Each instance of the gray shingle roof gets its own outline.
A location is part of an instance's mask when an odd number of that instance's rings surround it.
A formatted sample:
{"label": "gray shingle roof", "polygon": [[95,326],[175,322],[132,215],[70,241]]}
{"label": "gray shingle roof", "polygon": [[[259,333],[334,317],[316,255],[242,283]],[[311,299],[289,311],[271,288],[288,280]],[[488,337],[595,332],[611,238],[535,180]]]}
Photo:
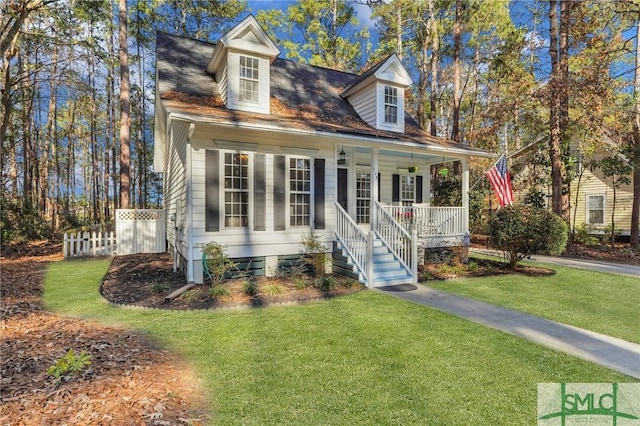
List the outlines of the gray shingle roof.
{"label": "gray shingle roof", "polygon": [[442,138],[432,137],[422,130],[413,118],[406,114],[405,134],[401,134],[377,130],[362,120],[347,100],[339,96],[345,89],[363,77],[358,75],[295,62],[283,59],[276,59],[271,66],[271,111],[270,115],[229,110],[222,103],[215,78],[205,71],[215,45],[210,43],[173,35],[157,31],[156,56],[158,96],[169,110],[206,117],[226,124],[240,120],[257,123],[276,124],[282,127],[380,137],[411,142],[445,145],[466,149],[471,148]]}

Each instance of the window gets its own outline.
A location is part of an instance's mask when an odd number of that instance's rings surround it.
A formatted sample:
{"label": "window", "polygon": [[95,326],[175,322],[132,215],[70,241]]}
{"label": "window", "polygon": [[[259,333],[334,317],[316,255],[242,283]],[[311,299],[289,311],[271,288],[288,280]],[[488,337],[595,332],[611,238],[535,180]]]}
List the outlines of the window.
{"label": "window", "polygon": [[239,99],[241,101],[246,101],[255,103],[259,102],[259,81],[258,83],[259,76],[258,69],[259,71],[258,59],[245,56],[240,56],[240,76]]}
{"label": "window", "polygon": [[357,223],[370,223],[370,207],[371,185],[370,173],[357,173],[356,180],[356,217]]}
{"label": "window", "polygon": [[311,180],[311,163],[310,159],[296,158],[289,158],[289,178],[290,200],[290,226],[310,226],[310,221]]}
{"label": "window", "polygon": [[248,154],[224,153],[224,175],[225,219],[224,218],[225,227],[248,227],[248,222],[249,182],[248,175]]}
{"label": "window", "polygon": [[605,199],[604,195],[587,195],[586,205],[587,207],[586,217],[587,223],[595,225],[600,224],[604,224],[604,213]]}
{"label": "window", "polygon": [[401,196],[400,200],[403,205],[412,205],[415,201],[415,176],[405,175],[406,176],[401,176],[400,195]]}
{"label": "window", "polygon": [[385,86],[384,89],[384,121],[387,123],[397,123],[398,119],[398,101],[397,88],[389,86]]}

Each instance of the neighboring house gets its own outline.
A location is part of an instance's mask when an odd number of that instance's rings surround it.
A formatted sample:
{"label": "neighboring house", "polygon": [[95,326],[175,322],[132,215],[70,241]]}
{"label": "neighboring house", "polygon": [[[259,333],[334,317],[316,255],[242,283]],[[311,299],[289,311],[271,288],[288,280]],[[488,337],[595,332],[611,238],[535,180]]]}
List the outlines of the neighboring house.
{"label": "neighboring house", "polygon": [[[577,168],[577,174],[571,183],[571,194],[570,229],[575,231],[585,226],[589,233],[598,234],[609,232],[613,218],[615,225],[617,235],[629,236],[631,228],[631,216],[633,197],[632,175],[628,174],[630,184],[622,184],[615,188],[615,210],[614,206],[614,189],[612,177],[605,177],[603,171],[598,166],[600,160],[613,154],[611,148],[616,145],[602,130],[602,136],[600,140],[600,149],[593,155],[595,159],[589,166],[584,165],[582,159],[578,157]],[[521,172],[515,180],[516,192],[516,198],[521,202],[532,187],[530,176],[536,173],[529,164],[530,157],[540,146],[540,140],[535,142],[509,154],[510,163]],[[550,204],[551,187],[543,189],[546,194]],[[574,155],[580,157],[579,151],[575,150]],[[629,161],[621,157],[621,161]]]}
{"label": "neighboring house", "polygon": [[[418,246],[430,247],[468,244],[468,217],[469,157],[493,154],[427,135],[405,111],[405,91],[413,82],[395,54],[359,75],[277,59],[280,52],[251,15],[213,44],[159,32],[157,38],[154,168],[163,174],[163,197],[167,220],[166,236],[170,252],[190,282],[203,283],[202,248],[212,240],[225,245],[228,255],[262,274],[271,275],[300,253],[303,236],[315,235],[326,247],[334,271],[352,276],[371,286],[416,281]],[[430,207],[430,165],[456,160],[462,163],[462,205],[454,207]]]}

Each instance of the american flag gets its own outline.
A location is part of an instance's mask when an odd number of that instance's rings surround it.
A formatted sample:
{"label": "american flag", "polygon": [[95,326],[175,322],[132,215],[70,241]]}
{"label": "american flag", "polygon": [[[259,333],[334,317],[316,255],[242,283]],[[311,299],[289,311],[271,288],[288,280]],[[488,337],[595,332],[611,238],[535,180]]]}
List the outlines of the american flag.
{"label": "american flag", "polygon": [[491,185],[499,200],[501,206],[510,205],[514,201],[511,181],[511,177],[507,168],[507,160],[506,155],[503,154],[500,158],[486,173],[486,174]]}

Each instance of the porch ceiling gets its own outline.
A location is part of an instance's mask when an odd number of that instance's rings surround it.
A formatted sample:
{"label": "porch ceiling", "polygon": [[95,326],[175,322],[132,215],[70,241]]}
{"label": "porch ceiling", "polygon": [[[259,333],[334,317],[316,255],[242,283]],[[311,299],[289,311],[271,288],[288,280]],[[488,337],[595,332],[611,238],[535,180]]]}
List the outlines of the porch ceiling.
{"label": "porch ceiling", "polygon": [[[395,150],[381,149],[378,153],[383,156],[406,159],[412,159],[420,162],[423,164],[434,164],[458,160],[464,158],[461,156],[455,156],[432,153],[425,153],[423,147],[421,152],[416,152]],[[367,154],[371,153],[371,148],[363,147],[357,147],[355,152],[362,154]]]}

